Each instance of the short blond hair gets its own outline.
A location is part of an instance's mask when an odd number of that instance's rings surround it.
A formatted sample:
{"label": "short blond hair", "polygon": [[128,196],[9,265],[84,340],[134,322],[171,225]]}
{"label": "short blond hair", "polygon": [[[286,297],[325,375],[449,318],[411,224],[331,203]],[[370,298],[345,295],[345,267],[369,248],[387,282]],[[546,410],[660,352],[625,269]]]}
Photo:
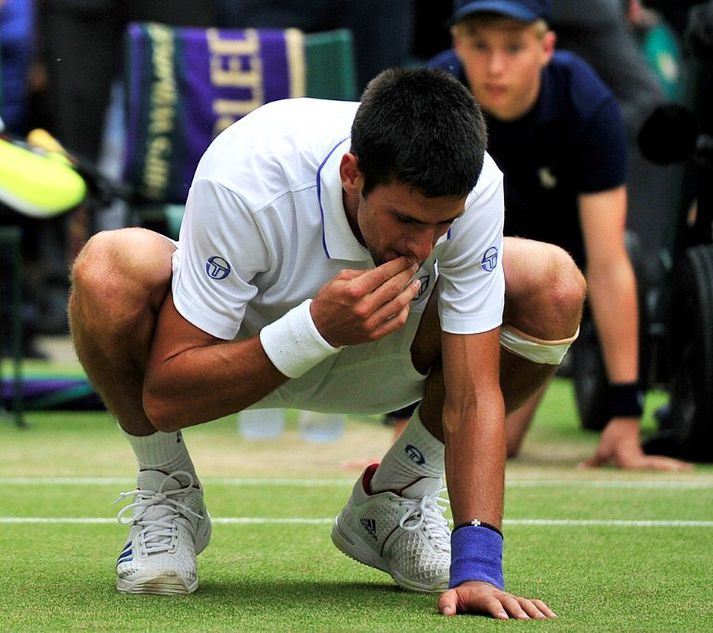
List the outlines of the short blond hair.
{"label": "short blond hair", "polygon": [[[502,14],[487,12],[480,12],[467,15],[451,27],[452,34],[462,36],[471,34],[475,28],[482,27],[488,27],[499,22],[504,20],[517,21]],[[541,18],[529,23],[522,22],[524,28],[532,28],[536,36],[541,39],[550,31],[550,27],[545,20]]]}

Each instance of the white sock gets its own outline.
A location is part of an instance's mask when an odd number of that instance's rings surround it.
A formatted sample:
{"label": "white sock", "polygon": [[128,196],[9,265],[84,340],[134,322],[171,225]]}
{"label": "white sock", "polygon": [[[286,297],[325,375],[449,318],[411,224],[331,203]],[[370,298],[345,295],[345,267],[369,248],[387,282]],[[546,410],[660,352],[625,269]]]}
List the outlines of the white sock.
{"label": "white sock", "polygon": [[387,490],[399,490],[423,477],[442,477],[444,473],[444,444],[432,435],[424,426],[420,418],[420,408],[417,408],[405,429],[388,451],[382,460],[371,481],[372,492]]}
{"label": "white sock", "polygon": [[170,474],[177,471],[184,471],[190,473],[194,478],[195,485],[199,486],[198,480],[195,469],[180,431],[167,433],[159,431],[147,436],[135,436],[122,431],[132,446],[140,470],[158,470]]}

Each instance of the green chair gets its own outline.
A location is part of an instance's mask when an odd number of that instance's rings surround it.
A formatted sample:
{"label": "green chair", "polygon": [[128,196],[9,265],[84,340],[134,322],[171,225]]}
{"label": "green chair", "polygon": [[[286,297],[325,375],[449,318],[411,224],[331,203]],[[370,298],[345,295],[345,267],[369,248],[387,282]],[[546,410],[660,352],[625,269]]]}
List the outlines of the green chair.
{"label": "green chair", "polygon": [[142,202],[133,204],[130,209],[134,219],[126,224],[141,224],[177,238],[183,214],[183,203],[197,162],[213,137],[233,121],[263,103],[292,96],[345,100],[357,99],[352,36],[347,29],[308,34],[291,29],[285,31],[175,28],[152,23],[137,23],[128,26],[125,71],[127,90],[126,109],[127,135],[124,180],[137,191]]}
{"label": "green chair", "polygon": [[305,94],[309,97],[353,101],[357,99],[352,36],[351,32],[346,29],[304,35],[306,63],[307,90]]}

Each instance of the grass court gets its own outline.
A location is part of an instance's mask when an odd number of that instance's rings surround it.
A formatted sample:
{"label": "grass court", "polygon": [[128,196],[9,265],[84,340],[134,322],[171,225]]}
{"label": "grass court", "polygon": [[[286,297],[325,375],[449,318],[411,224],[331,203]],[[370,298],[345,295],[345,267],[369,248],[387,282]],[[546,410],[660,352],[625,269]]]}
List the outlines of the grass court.
{"label": "grass court", "polygon": [[[335,549],[329,538],[331,522],[347,498],[359,471],[345,467],[346,462],[380,456],[390,443],[390,432],[375,418],[348,418],[343,439],[327,444],[310,443],[299,436],[294,412],[289,412],[286,432],[274,441],[249,441],[238,436],[234,417],[186,430],[185,437],[206,490],[206,498],[214,523],[212,543],[199,558],[200,588],[189,597],[135,596],[119,594],[114,587],[114,563],[128,530],[116,522],[118,492],[135,488],[134,458],[109,415],[99,412],[28,412],[28,429],[16,429],[9,419],[0,419],[0,631],[438,631],[503,631],[509,629],[555,632],[713,632],[713,465],[698,465],[692,473],[676,474],[621,472],[614,469],[580,470],[575,466],[595,448],[598,436],[579,430],[575,421],[570,384],[559,379],[547,395],[520,457],[508,464],[505,521],[505,576],[508,590],[543,599],[560,615],[556,621],[503,623],[476,616],[441,617],[436,611],[436,597],[400,591],[387,575],[351,561]],[[651,394],[647,403],[647,424],[664,395]]]}

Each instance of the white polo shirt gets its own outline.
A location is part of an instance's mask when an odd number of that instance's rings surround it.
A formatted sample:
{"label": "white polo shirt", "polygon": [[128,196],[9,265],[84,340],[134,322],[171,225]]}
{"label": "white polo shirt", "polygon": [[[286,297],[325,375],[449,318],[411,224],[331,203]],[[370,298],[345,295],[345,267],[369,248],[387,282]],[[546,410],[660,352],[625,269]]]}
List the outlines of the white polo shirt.
{"label": "white polo shirt", "polygon": [[[190,191],[173,265],[173,296],[177,310],[190,322],[213,336],[227,340],[257,335],[261,328],[310,297],[343,269],[367,269],[375,266],[370,256],[351,231],[343,204],[339,167],[342,155],[350,149],[349,134],[358,103],[308,99],[292,99],[266,104],[228,128],[214,140],[199,163]],[[443,330],[454,333],[476,333],[490,330],[501,324],[504,300],[502,261],[503,192],[502,174],[487,154],[482,174],[466,203],[466,211],[434,248],[434,253],[418,274],[431,289],[437,268],[440,280],[439,311]]]}

